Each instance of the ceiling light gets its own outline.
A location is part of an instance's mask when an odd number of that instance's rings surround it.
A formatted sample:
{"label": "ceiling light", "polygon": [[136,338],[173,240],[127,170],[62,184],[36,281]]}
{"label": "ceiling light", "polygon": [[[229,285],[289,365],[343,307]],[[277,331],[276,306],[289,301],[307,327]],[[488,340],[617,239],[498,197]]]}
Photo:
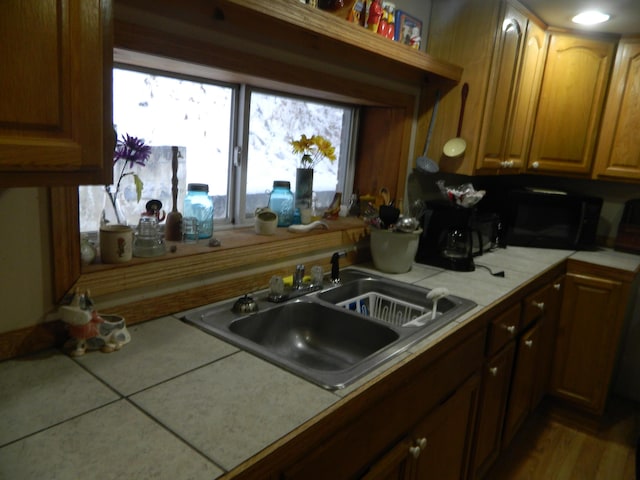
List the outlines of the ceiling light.
{"label": "ceiling light", "polygon": [[593,25],[605,22],[609,20],[610,16],[601,12],[597,11],[586,11],[580,13],[572,18],[572,22],[584,25]]}

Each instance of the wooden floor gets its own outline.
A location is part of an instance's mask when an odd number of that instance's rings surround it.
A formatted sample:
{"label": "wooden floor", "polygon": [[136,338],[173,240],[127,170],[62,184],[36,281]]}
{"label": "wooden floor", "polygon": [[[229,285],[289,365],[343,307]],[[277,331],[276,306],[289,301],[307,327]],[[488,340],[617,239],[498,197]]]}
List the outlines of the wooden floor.
{"label": "wooden floor", "polygon": [[599,430],[590,432],[570,426],[571,422],[556,418],[543,409],[533,414],[531,418],[523,427],[507,450],[501,456],[498,462],[485,478],[489,480],[636,480],[635,466],[636,444],[640,430],[640,406],[618,399],[613,399],[610,403],[604,424]]}

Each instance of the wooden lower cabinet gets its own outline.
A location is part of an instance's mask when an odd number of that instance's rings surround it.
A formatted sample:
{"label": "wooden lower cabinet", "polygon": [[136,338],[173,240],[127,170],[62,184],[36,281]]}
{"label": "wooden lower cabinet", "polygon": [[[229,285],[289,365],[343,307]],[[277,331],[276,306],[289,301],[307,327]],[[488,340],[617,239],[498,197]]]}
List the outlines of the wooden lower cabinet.
{"label": "wooden lower cabinet", "polygon": [[500,452],[503,424],[506,410],[515,351],[515,342],[511,341],[503,349],[488,360],[483,372],[482,385],[477,426],[475,437],[475,446],[472,463],[472,473],[471,478],[481,478],[496,459]]}
{"label": "wooden lower cabinet", "polygon": [[508,445],[529,414],[532,409],[532,401],[535,383],[535,376],[538,359],[540,336],[542,321],[536,323],[523,334],[518,342],[516,358],[507,412],[505,420],[502,442],[504,446]]}
{"label": "wooden lower cabinet", "polygon": [[361,477],[361,480],[402,480],[410,478],[411,470],[411,466],[414,460],[413,455],[410,454],[410,451],[415,448],[411,439],[405,438],[397,444],[385,455],[370,468],[368,472]]}
{"label": "wooden lower cabinet", "polygon": [[604,412],[605,407],[628,302],[632,277],[632,272],[623,272],[570,261],[565,281],[564,293],[556,342],[551,381],[551,390],[554,395],[589,413],[600,415]]}
{"label": "wooden lower cabinet", "polygon": [[479,389],[479,374],[476,374],[458,389],[454,395],[420,422],[413,432],[414,446],[421,448],[413,467],[410,478],[418,480],[428,479],[441,480],[451,480],[465,478],[472,441]]}
{"label": "wooden lower cabinet", "polygon": [[473,433],[473,429],[479,390],[479,374],[474,374],[450,397],[419,422],[410,435],[402,440],[370,468],[368,472],[360,478],[364,480],[423,480],[427,479],[454,480],[465,478]]}
{"label": "wooden lower cabinet", "polygon": [[[291,463],[291,457],[282,458],[289,466],[280,471],[280,478],[290,480],[335,479],[394,479],[418,478],[457,479],[466,474],[473,433],[478,398],[479,376],[476,372],[481,368],[484,352],[485,332],[480,330],[469,336],[437,359],[420,368],[410,364],[393,375],[393,387],[380,386],[390,391],[381,398],[359,398],[352,405],[346,405],[318,426],[322,434],[296,453],[298,460]],[[262,478],[264,471],[249,471],[237,478]],[[437,472],[437,476],[425,476],[427,471]],[[304,441],[304,436],[295,442]]]}
{"label": "wooden lower cabinet", "polygon": [[489,325],[489,335],[487,347],[487,360],[483,376],[476,428],[470,478],[483,478],[504,449],[511,441],[528,416],[538,405],[548,389],[551,358],[562,290],[562,276],[558,276],[554,281],[534,291],[496,317]]}

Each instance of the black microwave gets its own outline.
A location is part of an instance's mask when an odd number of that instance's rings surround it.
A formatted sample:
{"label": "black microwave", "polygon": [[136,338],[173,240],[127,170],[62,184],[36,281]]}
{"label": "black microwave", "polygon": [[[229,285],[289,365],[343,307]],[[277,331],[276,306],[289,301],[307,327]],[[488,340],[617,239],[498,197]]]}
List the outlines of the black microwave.
{"label": "black microwave", "polygon": [[533,188],[513,189],[508,194],[505,216],[507,245],[512,245],[547,248],[579,250],[594,250],[597,246],[597,229],[603,202],[601,198],[555,190]]}

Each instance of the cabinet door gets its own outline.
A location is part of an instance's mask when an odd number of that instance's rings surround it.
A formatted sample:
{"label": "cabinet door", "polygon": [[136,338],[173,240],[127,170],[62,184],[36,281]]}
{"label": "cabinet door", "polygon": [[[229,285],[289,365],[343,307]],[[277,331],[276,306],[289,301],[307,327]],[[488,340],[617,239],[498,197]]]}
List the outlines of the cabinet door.
{"label": "cabinet door", "polygon": [[540,330],[539,348],[538,355],[539,359],[535,375],[531,403],[531,410],[534,410],[540,403],[548,391],[549,387],[551,367],[554,351],[556,332],[560,314],[560,308],[562,303],[563,285],[564,278],[563,276],[556,279],[552,284],[547,287],[545,292],[542,296],[545,302],[544,311],[544,315],[541,319]]}
{"label": "cabinet door", "polygon": [[506,347],[488,361],[483,373],[481,393],[475,437],[475,447],[472,464],[472,478],[481,478],[498,456],[500,452],[502,428],[505,415],[515,351],[515,341],[510,341]]}
{"label": "cabinet door", "polygon": [[569,273],[565,276],[564,293],[558,330],[551,379],[551,389],[554,394],[570,401],[573,405],[581,407],[593,413],[600,414],[604,411],[607,396],[626,305],[626,297],[623,293],[623,283],[609,279]]}
{"label": "cabinet door", "polygon": [[34,1],[8,0],[2,2],[2,13],[0,17],[0,57],[4,66],[0,71],[0,90],[2,94],[0,105],[0,186],[24,186],[89,183],[106,183],[110,181],[113,144],[111,105],[111,65],[112,61],[111,16],[111,0],[42,0]]}
{"label": "cabinet door", "polygon": [[516,170],[524,168],[529,151],[540,87],[546,54],[547,40],[546,32],[533,21],[529,21],[524,46],[519,84],[515,100],[515,108],[513,114],[510,142],[507,146],[505,161],[500,164],[501,168]]}
{"label": "cabinet door", "polygon": [[479,375],[475,374],[448,399],[417,425],[413,433],[414,447],[420,449],[416,457],[412,478],[422,480],[428,479],[441,480],[458,480],[466,477],[469,456],[478,398],[479,384]]}
{"label": "cabinet door", "polygon": [[507,4],[505,13],[497,35],[492,68],[486,100],[477,168],[499,168],[505,158],[511,132],[511,120],[518,88],[518,75],[527,25],[527,18],[512,6]]}
{"label": "cabinet door", "polygon": [[532,395],[534,390],[539,347],[541,322],[537,322],[519,339],[508,406],[503,435],[503,447],[509,444],[515,434],[529,414],[531,410]]}
{"label": "cabinet door", "polygon": [[419,447],[412,445],[408,438],[400,442],[389,452],[373,465],[367,473],[360,480],[406,480],[410,479],[411,468],[411,462],[414,460],[412,452],[419,452]]}
{"label": "cabinet door", "polygon": [[612,41],[596,40],[568,34],[554,33],[550,35],[548,52],[535,124],[528,167],[534,171],[586,174],[590,173],[603,102],[607,86],[614,45]]}
{"label": "cabinet door", "polygon": [[621,41],[619,46],[604,114],[596,158],[595,176],[600,178],[611,177],[617,179],[640,180],[640,135],[638,135],[638,125],[640,125],[640,39],[627,39]]}

